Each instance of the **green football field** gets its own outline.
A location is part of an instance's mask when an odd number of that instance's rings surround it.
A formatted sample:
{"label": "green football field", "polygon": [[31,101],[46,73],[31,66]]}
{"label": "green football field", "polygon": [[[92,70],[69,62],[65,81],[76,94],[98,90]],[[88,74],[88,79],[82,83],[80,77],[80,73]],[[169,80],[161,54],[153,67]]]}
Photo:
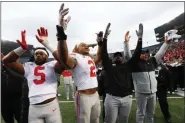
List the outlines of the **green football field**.
{"label": "green football field", "polygon": [[[168,97],[177,97],[176,99],[174,98],[170,98],[168,99],[170,112],[172,116],[172,123],[184,123],[184,98],[178,98],[181,96],[175,95],[168,95]],[[61,100],[60,104],[61,110],[63,121],[65,123],[76,123],[75,109],[74,102],[72,102],[72,99],[70,102],[66,101],[65,96],[65,94],[63,86],[60,86],[59,89],[62,95],[63,96],[59,97],[59,100]],[[164,120],[162,113],[159,106],[159,103],[157,102],[155,114],[155,123],[165,123]],[[132,109],[130,114],[129,121],[128,123],[135,123],[136,111],[136,102],[134,97],[133,99]],[[103,123],[101,117],[100,123]]]}
{"label": "green football field", "polygon": [[[61,95],[59,98],[61,111],[63,122],[64,123],[76,123],[75,108],[73,100],[71,98],[68,102],[65,98],[65,93],[64,88],[62,82],[60,87],[59,85],[59,90],[58,90]],[[168,97],[177,97],[175,98],[170,98],[168,99],[170,112],[172,116],[172,123],[184,123],[184,98],[178,98],[181,96],[175,95],[168,95]],[[159,106],[158,102],[157,102],[155,114],[155,123],[165,123],[164,119]],[[129,121],[128,123],[135,123],[136,113],[136,103],[135,98],[133,98],[132,109],[130,114]],[[100,123],[104,123],[102,121],[102,118],[100,118]],[[3,119],[2,121],[1,119],[2,123],[4,123]]]}

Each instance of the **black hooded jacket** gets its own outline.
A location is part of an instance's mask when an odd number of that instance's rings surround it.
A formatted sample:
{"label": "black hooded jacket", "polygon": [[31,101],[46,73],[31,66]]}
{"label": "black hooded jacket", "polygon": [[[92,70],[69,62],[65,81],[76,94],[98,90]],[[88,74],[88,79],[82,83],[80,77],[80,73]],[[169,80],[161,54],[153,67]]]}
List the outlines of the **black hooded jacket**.
{"label": "black hooded jacket", "polygon": [[4,65],[1,69],[1,87],[2,97],[5,96],[20,96],[21,98],[22,92],[22,82],[25,80],[23,75],[21,75],[17,73],[9,68],[5,66]]}
{"label": "black hooded jacket", "polygon": [[106,74],[105,75],[107,82],[107,87],[106,92],[114,96],[123,97],[132,94],[132,85],[130,77],[132,70],[132,69],[137,62],[139,61],[142,47],[142,39],[139,39],[137,45],[136,49],[134,53],[133,57],[126,62],[118,65],[114,64],[112,64],[112,60],[109,58],[107,50],[107,41],[104,41],[102,45],[102,63],[104,70]]}

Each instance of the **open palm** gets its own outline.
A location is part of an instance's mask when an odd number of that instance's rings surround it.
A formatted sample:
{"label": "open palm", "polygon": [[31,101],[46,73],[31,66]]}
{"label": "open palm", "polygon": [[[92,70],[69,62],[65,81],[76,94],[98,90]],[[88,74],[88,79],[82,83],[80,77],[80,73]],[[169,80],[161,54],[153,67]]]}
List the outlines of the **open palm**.
{"label": "open palm", "polygon": [[127,33],[125,35],[125,42],[129,42],[131,36],[129,36],[129,31],[127,31]]}

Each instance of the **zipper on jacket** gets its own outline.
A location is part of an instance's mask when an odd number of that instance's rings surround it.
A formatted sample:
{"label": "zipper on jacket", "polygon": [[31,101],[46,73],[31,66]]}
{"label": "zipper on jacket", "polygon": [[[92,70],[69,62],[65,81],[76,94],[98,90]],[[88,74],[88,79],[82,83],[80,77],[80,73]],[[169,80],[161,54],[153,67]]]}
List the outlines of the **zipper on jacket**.
{"label": "zipper on jacket", "polygon": [[[147,69],[148,73],[148,74],[150,82],[150,90],[152,94],[151,85],[151,81],[149,73],[149,71]],[[148,69],[148,64],[147,66],[148,62],[147,60],[145,63],[145,67]]]}
{"label": "zipper on jacket", "polygon": [[149,72],[148,72],[150,83],[150,88],[152,94],[151,85],[151,81]]}

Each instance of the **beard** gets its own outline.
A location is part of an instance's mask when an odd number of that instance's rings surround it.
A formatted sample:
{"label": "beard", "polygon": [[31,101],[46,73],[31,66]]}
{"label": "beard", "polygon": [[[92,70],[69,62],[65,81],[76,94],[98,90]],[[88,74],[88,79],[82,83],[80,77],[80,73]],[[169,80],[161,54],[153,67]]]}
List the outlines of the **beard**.
{"label": "beard", "polygon": [[121,60],[117,60],[116,59],[115,64],[122,64],[122,61]]}
{"label": "beard", "polygon": [[117,57],[115,58],[114,59],[114,63],[118,65],[123,63],[123,61],[122,57]]}
{"label": "beard", "polygon": [[36,58],[35,62],[37,65],[41,65],[45,63],[46,63],[47,59],[47,58],[42,59],[44,60],[37,60]]}

